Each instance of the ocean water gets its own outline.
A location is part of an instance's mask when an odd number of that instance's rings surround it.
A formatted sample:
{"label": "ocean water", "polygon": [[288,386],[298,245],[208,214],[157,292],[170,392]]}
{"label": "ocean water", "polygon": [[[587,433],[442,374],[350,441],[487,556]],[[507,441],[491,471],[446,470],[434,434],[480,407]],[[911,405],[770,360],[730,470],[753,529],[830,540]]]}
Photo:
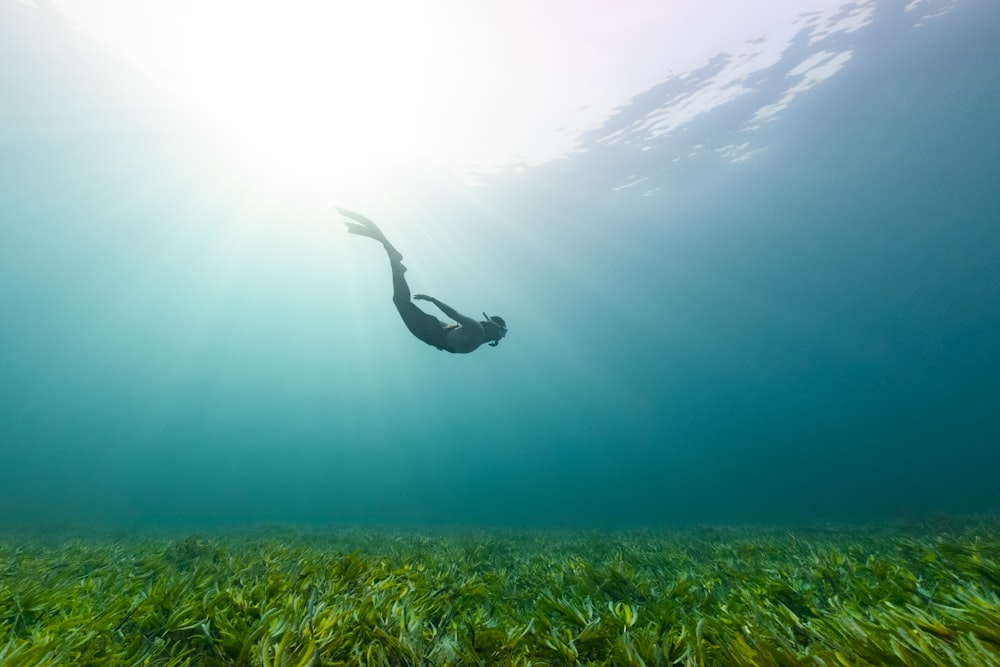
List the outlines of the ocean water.
{"label": "ocean water", "polygon": [[[715,88],[726,100],[696,113],[689,108],[734,62],[725,51],[689,70],[663,64],[663,77],[578,135],[576,149],[556,159],[465,177],[431,171],[356,193],[331,183],[331,202],[272,195],[209,150],[207,137],[144,82],[143,73],[78,31],[51,6],[5,2],[0,14],[0,523],[31,526],[224,527],[258,524],[628,528],[650,526],[895,521],[1000,510],[1000,129],[1000,4],[987,0],[858,3],[844,11],[871,10],[864,24],[811,41],[818,29],[807,21],[777,59]],[[388,265],[376,243],[346,233],[334,203],[375,219],[405,257],[410,285],[471,315],[500,314],[510,327],[501,345],[460,356],[438,351],[410,337],[393,309]],[[837,70],[786,100],[809,59]]]}

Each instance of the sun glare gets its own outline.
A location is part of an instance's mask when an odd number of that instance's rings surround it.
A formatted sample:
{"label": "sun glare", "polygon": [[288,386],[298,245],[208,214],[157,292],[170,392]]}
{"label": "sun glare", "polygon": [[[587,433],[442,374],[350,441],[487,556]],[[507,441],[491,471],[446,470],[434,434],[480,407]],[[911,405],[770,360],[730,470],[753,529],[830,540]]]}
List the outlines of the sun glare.
{"label": "sun glare", "polygon": [[387,179],[416,171],[490,171],[531,160],[530,149],[546,142],[533,128],[544,93],[531,78],[533,54],[506,38],[514,27],[502,25],[517,20],[479,3],[437,3],[432,10],[420,3],[384,2],[359,3],[302,1],[245,3],[227,0],[203,3],[146,2],[139,6],[112,2],[74,5],[73,18],[116,52],[129,58],[201,119],[214,143],[241,169],[274,190],[319,191],[336,182],[341,189],[385,188]]}
{"label": "sun glare", "polygon": [[[202,107],[222,130],[222,137],[235,157],[277,187],[307,186],[324,181],[369,180],[378,172],[418,158],[416,147],[408,146],[403,119],[405,100],[396,96],[400,81],[394,50],[383,48],[372,25],[362,16],[345,16],[347,4],[331,3],[323,17],[309,17],[259,5],[227,23],[214,52],[204,59],[212,63],[190,102]],[[334,35],[326,33],[334,25]]]}
{"label": "sun glare", "polygon": [[414,168],[448,165],[475,158],[455,153],[463,144],[454,142],[454,133],[461,130],[443,110],[463,106],[461,88],[441,86],[441,75],[451,70],[456,81],[470,78],[469,62],[435,50],[436,36],[419,25],[402,26],[396,21],[378,20],[349,3],[324,3],[307,11],[284,5],[257,5],[229,18],[211,52],[202,55],[203,69],[182,74],[187,81],[199,84],[185,87],[192,104],[202,108],[218,126],[229,153],[277,189],[311,190],[333,182],[354,190],[376,183],[385,188],[387,178]]}

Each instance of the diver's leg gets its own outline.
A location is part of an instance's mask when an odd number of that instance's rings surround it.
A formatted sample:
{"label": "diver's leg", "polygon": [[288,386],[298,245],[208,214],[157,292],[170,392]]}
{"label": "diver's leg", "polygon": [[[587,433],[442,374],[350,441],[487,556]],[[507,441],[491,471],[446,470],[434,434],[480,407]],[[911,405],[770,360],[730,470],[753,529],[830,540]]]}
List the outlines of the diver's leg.
{"label": "diver's leg", "polygon": [[393,284],[393,302],[398,308],[407,303],[411,303],[411,293],[405,278],[406,267],[400,262],[391,260],[391,264]]}
{"label": "diver's leg", "polygon": [[405,303],[396,303],[397,309],[407,329],[419,340],[439,349],[451,351],[446,344],[447,331],[443,323],[435,317],[423,311],[410,301]]}
{"label": "diver's leg", "polygon": [[443,323],[435,317],[421,310],[411,299],[411,294],[404,275],[406,268],[399,262],[392,262],[393,288],[393,301],[407,329],[418,339],[432,346],[442,349],[449,349],[444,345],[447,332]]}
{"label": "diver's leg", "polygon": [[371,238],[380,242],[385,249],[389,258],[393,281],[393,301],[404,323],[410,332],[421,341],[440,349],[446,349],[445,340],[447,332],[444,324],[435,317],[421,310],[411,299],[411,293],[405,278],[406,267],[401,263],[402,255],[395,249],[375,223],[363,216],[347,209],[337,208],[339,212],[354,222],[345,222],[349,232]]}

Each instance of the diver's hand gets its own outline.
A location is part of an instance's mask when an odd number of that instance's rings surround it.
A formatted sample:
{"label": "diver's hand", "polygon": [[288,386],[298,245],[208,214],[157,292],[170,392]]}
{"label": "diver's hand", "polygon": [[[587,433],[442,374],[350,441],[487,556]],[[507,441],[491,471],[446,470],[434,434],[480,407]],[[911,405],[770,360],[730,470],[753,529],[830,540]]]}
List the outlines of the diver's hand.
{"label": "diver's hand", "polygon": [[435,301],[434,300],[434,298],[423,294],[417,294],[413,296],[414,301],[415,300]]}

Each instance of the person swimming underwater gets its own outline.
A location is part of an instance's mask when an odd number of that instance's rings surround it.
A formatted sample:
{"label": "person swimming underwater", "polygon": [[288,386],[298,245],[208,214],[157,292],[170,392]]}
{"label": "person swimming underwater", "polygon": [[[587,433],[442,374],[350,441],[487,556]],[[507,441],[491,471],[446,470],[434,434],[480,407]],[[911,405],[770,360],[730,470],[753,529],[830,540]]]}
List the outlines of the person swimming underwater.
{"label": "person swimming underwater", "polygon": [[461,314],[436,298],[421,294],[412,295],[412,299],[430,301],[456,324],[446,324],[434,316],[421,310],[411,299],[411,293],[404,276],[407,269],[402,263],[402,255],[395,249],[375,223],[358,213],[338,207],[338,212],[352,221],[344,221],[349,232],[376,240],[382,244],[389,258],[393,283],[393,301],[405,325],[415,337],[433,347],[453,353],[470,353],[486,343],[494,347],[506,336],[507,328],[504,319],[499,316],[489,316],[483,313],[485,320],[479,321]]}

